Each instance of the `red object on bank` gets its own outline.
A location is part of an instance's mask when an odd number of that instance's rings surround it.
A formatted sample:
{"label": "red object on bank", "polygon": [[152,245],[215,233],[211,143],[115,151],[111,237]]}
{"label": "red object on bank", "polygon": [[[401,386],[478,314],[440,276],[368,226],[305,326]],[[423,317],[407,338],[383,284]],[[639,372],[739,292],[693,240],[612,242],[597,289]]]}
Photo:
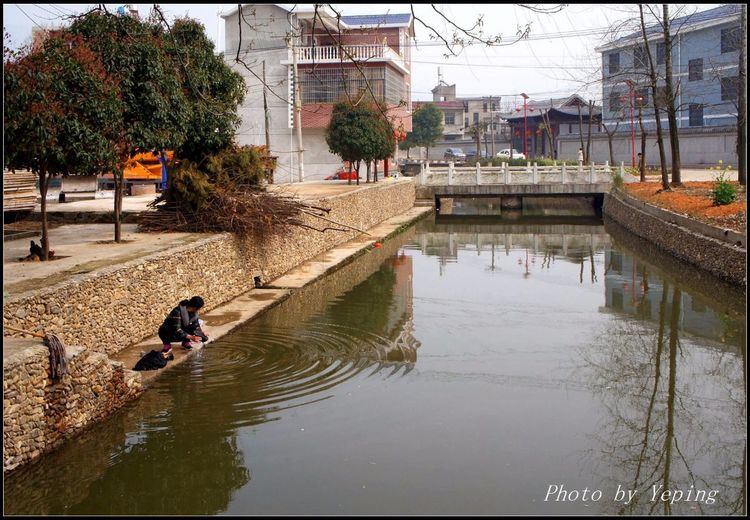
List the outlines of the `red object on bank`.
{"label": "red object on bank", "polygon": [[324,180],[346,180],[350,179],[355,180],[357,179],[357,175],[356,171],[339,171],[332,175],[325,177]]}

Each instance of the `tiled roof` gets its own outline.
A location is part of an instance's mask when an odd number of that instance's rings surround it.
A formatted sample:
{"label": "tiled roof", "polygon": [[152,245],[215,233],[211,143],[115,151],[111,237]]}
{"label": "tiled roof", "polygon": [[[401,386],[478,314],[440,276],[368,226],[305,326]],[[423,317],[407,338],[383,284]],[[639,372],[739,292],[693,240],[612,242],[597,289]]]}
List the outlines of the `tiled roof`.
{"label": "tiled roof", "polygon": [[[734,15],[740,16],[740,4],[727,4],[711,9],[675,18],[669,23],[673,31],[688,27],[699,23]],[[641,32],[637,31],[614,41],[611,45],[615,45],[632,39],[635,37],[641,37]],[[647,35],[652,34],[661,33],[662,29],[661,25],[657,24],[645,28]]]}
{"label": "tiled roof", "polygon": [[358,27],[366,26],[369,27],[381,25],[397,25],[408,26],[411,22],[411,13],[400,13],[398,14],[386,14],[364,15],[346,15],[341,17],[342,21],[349,26]]}

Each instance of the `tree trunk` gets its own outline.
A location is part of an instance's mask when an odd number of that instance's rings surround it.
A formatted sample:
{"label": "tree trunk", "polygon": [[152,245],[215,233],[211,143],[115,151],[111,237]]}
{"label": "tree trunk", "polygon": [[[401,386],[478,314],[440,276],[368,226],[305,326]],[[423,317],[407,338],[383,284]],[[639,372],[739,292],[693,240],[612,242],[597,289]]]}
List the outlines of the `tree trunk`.
{"label": "tree trunk", "polygon": [[49,258],[49,238],[48,225],[47,204],[46,200],[50,178],[44,166],[41,166],[39,172],[41,203],[42,227],[41,245],[43,253],[42,261],[47,261]]}
{"label": "tree trunk", "polygon": [[360,184],[359,173],[360,173],[361,161],[358,160],[357,162],[356,179],[356,185],[358,185]]}
{"label": "tree trunk", "polygon": [[681,185],[681,179],[680,170],[681,166],[679,144],[679,140],[673,83],[672,68],[672,56],[671,47],[672,43],[669,25],[669,19],[668,4],[663,4],[663,27],[665,51],[665,73],[667,107],[667,111],[670,134],[670,142],[672,161],[672,185],[677,186]]}
{"label": "tree trunk", "polygon": [[114,209],[114,216],[115,220],[114,225],[114,241],[117,243],[121,242],[121,214],[123,190],[124,178],[124,170],[120,169],[119,171],[114,172],[113,176],[115,184]]}
{"label": "tree trunk", "polygon": [[588,111],[589,118],[588,123],[588,130],[585,160],[586,158],[586,164],[589,164],[590,160],[591,133],[592,118],[593,106],[593,100],[589,100]]}
{"label": "tree trunk", "polygon": [[656,130],[657,143],[659,150],[660,162],[662,178],[662,190],[669,190],[669,179],[667,171],[666,159],[658,104],[657,85],[657,79],[656,72],[648,42],[642,4],[638,4],[639,8],[640,16],[641,29],[644,41],[645,48],[649,63],[649,68],[650,84],[652,92]]}
{"label": "tree trunk", "polygon": [[370,183],[371,167],[371,161],[367,160],[369,161],[366,161],[366,170],[367,174],[366,183]]}
{"label": "tree trunk", "polygon": [[[377,174],[378,172],[378,163],[377,159],[374,163],[374,167],[373,180],[376,184],[378,180]],[[387,160],[387,159],[388,158],[384,159]]]}
{"label": "tree trunk", "polygon": [[639,112],[638,116],[641,133],[641,155],[639,163],[640,178],[640,182],[645,182],[646,180],[645,176],[646,154],[646,145],[647,133],[644,127],[642,120],[642,110],[639,106]]}
{"label": "tree trunk", "polygon": [[[579,119],[579,127],[580,149],[585,151],[584,146],[583,131],[583,127],[582,114],[580,104],[578,104],[577,107]],[[584,164],[586,163],[587,159],[586,155],[584,155]]]}
{"label": "tree trunk", "polygon": [[746,178],[747,124],[746,81],[747,78],[746,67],[747,27],[746,22],[746,6],[742,3],[740,15],[740,26],[741,40],[739,52],[738,90],[737,137],[738,171],[738,180],[741,185],[746,186]]}

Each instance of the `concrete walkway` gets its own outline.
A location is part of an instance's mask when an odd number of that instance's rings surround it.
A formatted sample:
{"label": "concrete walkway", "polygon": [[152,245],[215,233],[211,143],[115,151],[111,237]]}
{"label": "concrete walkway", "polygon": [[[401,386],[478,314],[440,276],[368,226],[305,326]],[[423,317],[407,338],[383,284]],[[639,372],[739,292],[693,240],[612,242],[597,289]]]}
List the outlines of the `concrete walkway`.
{"label": "concrete walkway", "polygon": [[10,240],[3,243],[3,296],[47,287],[63,281],[68,277],[112,265],[119,264],[200,239],[208,235],[193,233],[136,233],[137,224],[122,224],[122,243],[112,243],[114,228],[112,224],[72,224],[50,229],[50,247],[60,259],[47,262],[18,262],[19,258],[29,255],[30,238]]}
{"label": "concrete walkway", "polygon": [[[295,290],[303,287],[352,260],[372,247],[375,242],[382,242],[401,228],[411,223],[432,211],[430,207],[414,207],[406,212],[391,218],[368,230],[369,235],[363,235],[330,250],[300,265],[261,288],[251,290],[225,304],[214,309],[202,316],[206,323],[204,330],[212,342],[226,334],[292,295]],[[161,342],[156,335],[113,356],[114,360],[123,362],[125,367],[132,369],[142,354],[151,350],[161,350]],[[172,349],[176,358],[168,363],[166,369],[178,365],[203,348],[204,344],[196,343],[191,351],[185,351],[174,342]],[[166,370],[142,371],[142,382],[146,386]]]}

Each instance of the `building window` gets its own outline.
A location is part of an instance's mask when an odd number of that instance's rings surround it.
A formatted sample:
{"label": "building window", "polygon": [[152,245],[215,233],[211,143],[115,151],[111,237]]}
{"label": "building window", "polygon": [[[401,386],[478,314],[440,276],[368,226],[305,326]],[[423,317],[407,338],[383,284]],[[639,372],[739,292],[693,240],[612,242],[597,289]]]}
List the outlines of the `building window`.
{"label": "building window", "polygon": [[740,46],[740,39],[741,33],[739,25],[734,27],[726,28],[721,30],[721,53],[725,53],[729,52],[738,51]]}
{"label": "building window", "polygon": [[689,70],[688,81],[697,81],[703,79],[703,58],[698,58],[689,60]]}
{"label": "building window", "polygon": [[491,106],[491,110],[494,111],[497,109],[496,103],[494,102],[492,102]]}
{"label": "building window", "polygon": [[738,96],[738,76],[733,77],[721,78],[721,101],[732,101],[737,100]]}
{"label": "building window", "polygon": [[568,126],[568,133],[571,134],[573,133],[572,126],[574,125],[570,124]]}
{"label": "building window", "polygon": [[634,69],[645,69],[648,64],[648,60],[645,46],[638,46],[633,49],[634,65]]}
{"label": "building window", "polygon": [[483,112],[487,112],[488,105],[485,101],[483,104]]}
{"label": "building window", "polygon": [[464,120],[465,126],[465,128],[468,128],[469,126],[469,118],[467,117],[465,117],[465,122]]}
{"label": "building window", "polygon": [[610,74],[618,72],[620,68],[620,52],[616,52],[609,54],[609,65],[608,69]]}
{"label": "building window", "polygon": [[622,94],[618,91],[614,90],[609,93],[609,103],[610,109],[609,107],[610,112],[616,112],[620,110],[622,106],[621,102],[621,98]]}
{"label": "building window", "polygon": [[478,112],[474,112],[473,115],[473,123],[475,124],[479,123],[479,114]]}
{"label": "building window", "polygon": [[689,104],[689,126],[703,126],[703,104]]}
{"label": "building window", "polygon": [[[665,43],[663,42],[658,42],[656,46],[657,65],[664,64],[665,64]],[[645,53],[645,48],[644,51]]]}
{"label": "building window", "polygon": [[454,125],[455,123],[455,114],[452,112],[446,112],[445,115],[445,124],[448,125]]}

